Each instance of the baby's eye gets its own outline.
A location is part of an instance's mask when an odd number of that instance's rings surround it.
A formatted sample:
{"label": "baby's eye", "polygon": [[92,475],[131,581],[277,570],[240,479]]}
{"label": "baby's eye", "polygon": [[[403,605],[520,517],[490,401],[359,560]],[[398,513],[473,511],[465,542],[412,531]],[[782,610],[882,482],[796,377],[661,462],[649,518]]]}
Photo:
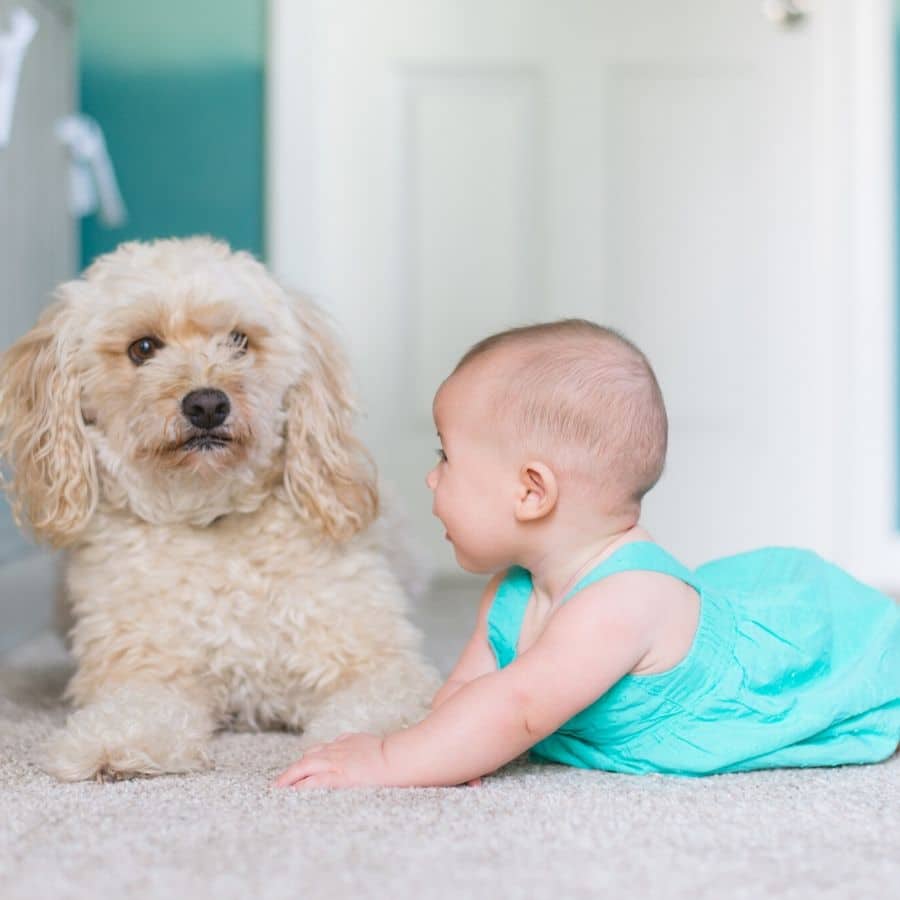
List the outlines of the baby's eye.
{"label": "baby's eye", "polygon": [[247,351],[249,344],[249,337],[244,333],[236,330],[232,330],[229,335],[229,342],[234,348],[238,355],[243,355]]}
{"label": "baby's eye", "polygon": [[439,447],[439,448],[434,449],[438,457],[440,462],[447,462],[447,457],[443,449]]}

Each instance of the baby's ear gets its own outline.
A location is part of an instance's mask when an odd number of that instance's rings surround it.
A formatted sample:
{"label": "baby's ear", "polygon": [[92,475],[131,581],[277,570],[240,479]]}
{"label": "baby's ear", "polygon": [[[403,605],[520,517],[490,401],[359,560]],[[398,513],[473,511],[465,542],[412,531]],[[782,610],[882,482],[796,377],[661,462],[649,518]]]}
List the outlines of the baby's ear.
{"label": "baby's ear", "polygon": [[378,514],[378,494],[374,462],[353,432],[354,405],[349,392],[347,366],[336,339],[323,314],[309,301],[294,296],[293,308],[302,330],[304,371],[298,382],[289,389],[286,402],[287,409],[284,483],[298,515],[315,521],[335,540],[345,540],[367,527]]}
{"label": "baby's ear", "polygon": [[71,285],[63,285],[58,294],[60,299],[45,311],[34,328],[13,345],[0,359],[0,460],[13,471],[10,479],[0,478],[9,496],[17,524],[30,527],[37,539],[59,547],[71,543],[92,515],[98,496],[98,484],[93,453],[86,434],[80,403],[80,385],[75,372],[76,343],[74,312],[65,296]]}
{"label": "baby's ear", "polygon": [[516,502],[515,514],[518,521],[523,522],[533,521],[544,518],[556,507],[558,496],[558,483],[553,470],[543,462],[533,459],[521,467],[519,474],[519,495]]}

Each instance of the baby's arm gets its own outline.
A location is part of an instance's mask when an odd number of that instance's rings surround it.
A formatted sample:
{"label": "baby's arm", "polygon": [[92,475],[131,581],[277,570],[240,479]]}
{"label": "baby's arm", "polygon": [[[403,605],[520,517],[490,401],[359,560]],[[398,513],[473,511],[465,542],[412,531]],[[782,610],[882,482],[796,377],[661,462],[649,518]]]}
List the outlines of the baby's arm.
{"label": "baby's arm", "polygon": [[494,576],[485,588],[480,602],[475,629],[447,680],[437,692],[432,701],[432,709],[436,709],[444,703],[457,691],[467,683],[483,675],[496,670],[496,663],[487,638],[487,615],[499,585],[506,573],[502,572]]}
{"label": "baby's arm", "polygon": [[637,666],[648,650],[652,625],[648,604],[637,602],[623,580],[637,586],[633,573],[623,573],[588,587],[555,613],[534,645],[505,669],[479,676],[463,686],[419,724],[383,739],[367,735],[352,735],[309,753],[280,777],[277,783],[304,786],[346,786],[366,784],[437,786],[459,784],[495,770],[528,749],[596,699]]}

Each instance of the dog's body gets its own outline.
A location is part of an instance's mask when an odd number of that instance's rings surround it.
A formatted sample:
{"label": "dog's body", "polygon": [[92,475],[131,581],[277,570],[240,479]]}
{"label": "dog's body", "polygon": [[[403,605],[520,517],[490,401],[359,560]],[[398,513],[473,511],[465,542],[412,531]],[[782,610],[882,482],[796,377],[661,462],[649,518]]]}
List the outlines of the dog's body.
{"label": "dog's body", "polygon": [[126,245],[88,270],[84,280],[62,287],[60,300],[4,358],[0,383],[0,449],[15,468],[14,507],[39,536],[68,549],[64,591],[73,623],[69,636],[78,667],[67,692],[79,708],[50,746],[46,768],[65,780],[188,771],[208,764],[207,741],[217,727],[302,729],[304,745],[350,731],[388,732],[420,718],[436,685],[436,674],[420,659],[419,633],[406,619],[405,574],[396,531],[378,514],[374,475],[349,428],[350,408],[339,353],[314,306],[285,294],[254,260],[207,240]]}

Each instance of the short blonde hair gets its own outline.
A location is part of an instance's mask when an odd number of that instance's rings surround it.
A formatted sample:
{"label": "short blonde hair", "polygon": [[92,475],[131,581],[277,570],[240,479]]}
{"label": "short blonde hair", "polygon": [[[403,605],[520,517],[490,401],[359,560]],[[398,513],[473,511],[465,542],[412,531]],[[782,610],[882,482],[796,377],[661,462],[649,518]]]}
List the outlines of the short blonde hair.
{"label": "short blonde hair", "polygon": [[530,450],[554,450],[563,455],[566,469],[579,469],[623,504],[637,504],[661,477],[666,455],[668,423],[663,397],[651,365],[640,350],[618,332],[583,319],[569,319],[508,329],[477,342],[459,361],[453,374],[502,349],[515,351],[504,369],[500,388],[495,392],[493,413],[513,423],[516,439]]}

